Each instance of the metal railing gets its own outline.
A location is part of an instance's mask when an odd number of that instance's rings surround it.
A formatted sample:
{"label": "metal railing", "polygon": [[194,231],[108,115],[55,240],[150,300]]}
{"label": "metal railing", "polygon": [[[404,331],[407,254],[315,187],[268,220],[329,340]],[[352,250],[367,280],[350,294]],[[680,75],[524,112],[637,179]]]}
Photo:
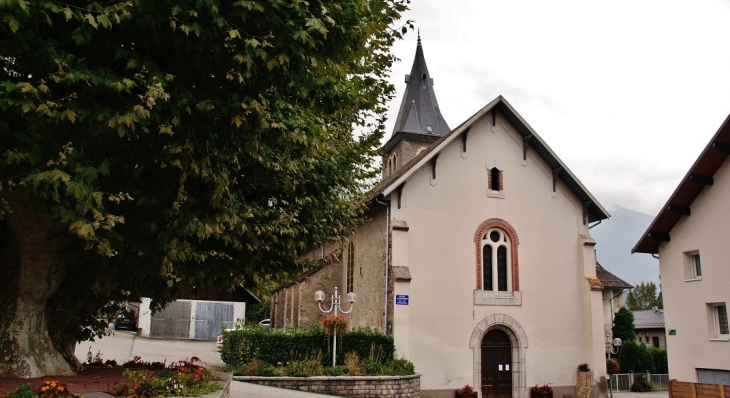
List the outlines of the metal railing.
{"label": "metal railing", "polygon": [[614,392],[623,391],[630,391],[633,381],[638,377],[649,380],[655,390],[668,390],[669,374],[654,374],[648,373],[627,373],[611,375],[610,382],[610,387]]}

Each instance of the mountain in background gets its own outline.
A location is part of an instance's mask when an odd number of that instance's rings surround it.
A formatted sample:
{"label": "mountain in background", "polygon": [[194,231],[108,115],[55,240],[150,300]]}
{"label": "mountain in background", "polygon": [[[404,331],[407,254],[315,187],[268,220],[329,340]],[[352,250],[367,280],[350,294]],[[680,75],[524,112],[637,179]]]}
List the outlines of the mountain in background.
{"label": "mountain in background", "polygon": [[633,285],[637,285],[642,282],[652,281],[658,286],[660,285],[658,260],[647,254],[639,253],[631,255],[631,250],[636,244],[651,223],[655,218],[647,214],[630,210],[621,207],[617,207],[609,211],[611,217],[591,229],[590,233],[596,242],[596,254],[598,262],[607,270],[620,278]]}

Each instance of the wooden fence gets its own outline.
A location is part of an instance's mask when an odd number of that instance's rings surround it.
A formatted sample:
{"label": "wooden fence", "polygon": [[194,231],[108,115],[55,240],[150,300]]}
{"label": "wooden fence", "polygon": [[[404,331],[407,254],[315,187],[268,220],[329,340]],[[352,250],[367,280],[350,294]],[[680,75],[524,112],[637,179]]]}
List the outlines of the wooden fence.
{"label": "wooden fence", "polygon": [[708,384],[685,382],[680,382],[675,379],[669,380],[668,392],[669,398],[730,398],[726,395],[726,391],[730,393],[730,386],[727,386],[719,384]]}

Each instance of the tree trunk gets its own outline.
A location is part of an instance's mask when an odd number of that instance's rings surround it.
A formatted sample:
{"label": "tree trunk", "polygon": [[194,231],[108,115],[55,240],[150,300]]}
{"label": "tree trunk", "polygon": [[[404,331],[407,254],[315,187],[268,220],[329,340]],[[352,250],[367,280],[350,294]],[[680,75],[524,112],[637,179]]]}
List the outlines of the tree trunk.
{"label": "tree trunk", "polygon": [[8,378],[13,377],[31,378],[49,375],[73,375],[72,370],[61,354],[56,350],[48,334],[48,317],[46,311],[46,300],[54,294],[64,277],[65,267],[57,255],[58,239],[53,236],[53,225],[50,217],[33,206],[27,196],[17,192],[3,194],[13,213],[6,214],[4,220],[0,220],[0,290],[2,294],[0,300],[0,377]]}

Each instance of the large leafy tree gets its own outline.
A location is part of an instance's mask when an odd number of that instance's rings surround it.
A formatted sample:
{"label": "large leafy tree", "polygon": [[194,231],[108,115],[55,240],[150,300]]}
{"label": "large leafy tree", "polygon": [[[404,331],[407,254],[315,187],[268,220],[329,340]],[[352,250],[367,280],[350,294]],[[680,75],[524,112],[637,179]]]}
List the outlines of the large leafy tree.
{"label": "large leafy tree", "polygon": [[650,281],[646,283],[642,282],[631,290],[629,292],[627,296],[626,303],[629,309],[633,311],[644,310],[648,310],[655,306],[662,308],[663,306],[656,284]]}
{"label": "large leafy tree", "polygon": [[[384,105],[394,91],[385,79],[393,59],[388,49],[401,32],[390,30],[409,0],[125,0],[98,2],[76,0],[0,1],[0,292],[0,377],[29,377],[70,373],[77,363],[72,350],[77,341],[98,336],[105,323],[96,319],[114,310],[113,302],[146,295],[159,305],[172,299],[180,287],[213,283],[224,288],[303,269],[296,252],[316,244],[332,241],[352,230],[362,213],[362,204],[353,200],[372,176],[369,166],[383,133]],[[353,139],[353,127],[363,132]]]}

